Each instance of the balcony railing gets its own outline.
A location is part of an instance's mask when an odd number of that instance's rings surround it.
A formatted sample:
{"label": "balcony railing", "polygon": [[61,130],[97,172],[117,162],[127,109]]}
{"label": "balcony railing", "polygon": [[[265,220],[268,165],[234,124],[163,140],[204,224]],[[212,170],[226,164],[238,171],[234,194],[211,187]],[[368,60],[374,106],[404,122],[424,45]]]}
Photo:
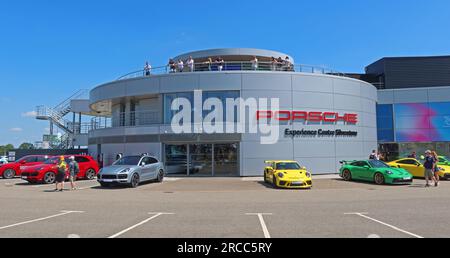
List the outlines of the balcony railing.
{"label": "balcony railing", "polygon": [[196,63],[192,66],[185,64],[181,67],[176,64],[174,69],[169,66],[170,65],[155,67],[148,70],[140,70],[129,73],[118,78],[118,80],[122,80],[145,77],[149,77],[155,75],[174,73],[207,72],[236,71],[261,71],[284,72],[291,72],[308,73],[332,75],[343,77],[347,77],[346,74],[324,67],[308,65],[293,65],[289,63],[256,62],[258,63],[248,62],[232,62],[216,63]]}
{"label": "balcony railing", "polygon": [[161,125],[161,115],[159,112],[149,111],[141,111],[137,112],[132,112],[116,114],[111,117],[96,117],[91,120],[91,124],[90,129],[95,130],[109,128],[125,127],[132,126],[140,126],[157,125]]}

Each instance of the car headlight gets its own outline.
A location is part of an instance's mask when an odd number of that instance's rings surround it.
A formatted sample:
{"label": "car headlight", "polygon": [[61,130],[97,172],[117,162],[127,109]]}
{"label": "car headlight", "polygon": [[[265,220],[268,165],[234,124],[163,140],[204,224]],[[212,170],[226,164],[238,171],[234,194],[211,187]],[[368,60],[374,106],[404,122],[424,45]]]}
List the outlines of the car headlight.
{"label": "car headlight", "polygon": [[284,176],[284,174],[282,173],[278,173],[278,177],[283,178]]}
{"label": "car headlight", "polygon": [[130,172],[131,170],[132,169],[128,168],[123,170],[118,174],[125,174]]}
{"label": "car headlight", "polygon": [[390,171],[385,172],[389,175],[393,175],[394,173],[391,171]]}
{"label": "car headlight", "polygon": [[310,172],[306,172],[306,177],[311,178],[312,176],[312,174]]}

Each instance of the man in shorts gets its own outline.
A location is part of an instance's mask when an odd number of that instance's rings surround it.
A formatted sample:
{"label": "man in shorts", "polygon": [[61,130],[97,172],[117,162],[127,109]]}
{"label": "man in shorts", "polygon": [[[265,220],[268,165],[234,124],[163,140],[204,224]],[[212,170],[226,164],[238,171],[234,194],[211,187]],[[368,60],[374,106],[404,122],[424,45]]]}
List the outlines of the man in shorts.
{"label": "man in shorts", "polygon": [[437,180],[436,180],[434,171],[435,171],[436,162],[432,155],[432,152],[428,150],[427,150],[425,154],[425,161],[424,165],[425,169],[425,173],[426,187],[430,187],[430,178],[432,179],[435,184],[436,188],[438,185]]}
{"label": "man in shorts", "polygon": [[72,190],[77,190],[76,185],[76,179],[79,172],[80,171],[79,166],[79,165],[75,159],[75,158],[73,155],[71,158],[70,156],[69,170],[69,174],[70,172],[69,178]]}

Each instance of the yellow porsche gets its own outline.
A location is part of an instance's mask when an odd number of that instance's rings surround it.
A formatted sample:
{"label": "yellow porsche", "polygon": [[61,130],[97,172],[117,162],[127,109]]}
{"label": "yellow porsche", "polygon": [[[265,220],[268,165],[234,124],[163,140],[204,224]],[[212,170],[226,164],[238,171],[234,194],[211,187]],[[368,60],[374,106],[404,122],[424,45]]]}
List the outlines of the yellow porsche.
{"label": "yellow porsche", "polygon": [[272,184],[276,188],[301,189],[312,189],[312,176],[310,172],[308,172],[306,168],[299,165],[299,163],[295,161],[265,161],[266,167],[264,173],[264,181],[268,184]]}
{"label": "yellow porsche", "polygon": [[[425,176],[425,168],[423,164],[419,161],[417,159],[411,158],[404,158],[406,159],[402,159],[388,163],[391,167],[400,168],[402,168],[406,170],[411,173],[414,177],[419,178],[424,178]],[[450,178],[450,166],[444,165],[437,165],[440,169],[439,175],[441,179],[449,180]]]}

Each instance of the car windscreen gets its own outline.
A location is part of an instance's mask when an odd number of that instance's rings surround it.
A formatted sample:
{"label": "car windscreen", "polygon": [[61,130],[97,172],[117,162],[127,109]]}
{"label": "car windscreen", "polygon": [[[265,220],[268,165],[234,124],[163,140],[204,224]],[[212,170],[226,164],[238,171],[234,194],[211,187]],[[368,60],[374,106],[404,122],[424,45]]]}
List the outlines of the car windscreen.
{"label": "car windscreen", "polygon": [[50,164],[48,165],[57,164],[60,158],[56,157],[55,158],[51,158],[45,161],[44,164]]}
{"label": "car windscreen", "polygon": [[141,159],[141,157],[139,156],[126,156],[128,157],[124,157],[115,162],[113,165],[130,165],[134,166],[138,165],[138,164]]}
{"label": "car windscreen", "polygon": [[381,161],[376,160],[372,160],[368,162],[370,163],[370,165],[374,168],[390,168],[390,166],[385,163]]}
{"label": "car windscreen", "polygon": [[300,165],[296,163],[278,163],[276,166],[277,170],[298,170],[300,169]]}

